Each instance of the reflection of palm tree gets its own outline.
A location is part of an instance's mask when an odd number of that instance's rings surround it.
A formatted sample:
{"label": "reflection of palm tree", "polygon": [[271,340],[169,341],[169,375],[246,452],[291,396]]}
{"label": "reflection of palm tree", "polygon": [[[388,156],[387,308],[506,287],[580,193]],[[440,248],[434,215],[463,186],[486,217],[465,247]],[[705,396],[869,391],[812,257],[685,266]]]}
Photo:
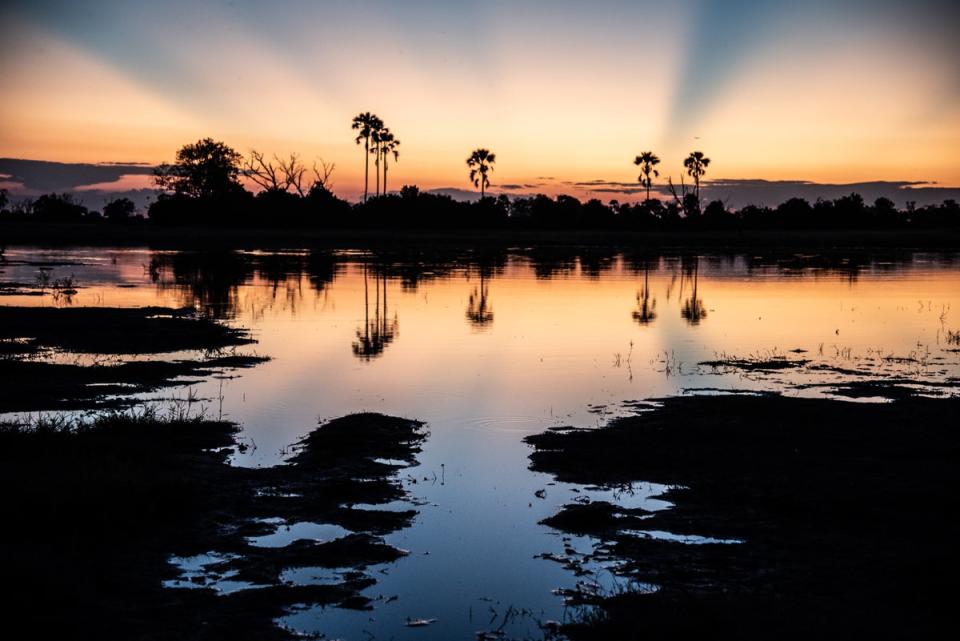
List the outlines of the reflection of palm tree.
{"label": "reflection of palm tree", "polygon": [[[373,319],[370,315],[370,302],[367,267],[364,263],[365,317],[363,327],[356,331],[356,339],[352,345],[354,355],[368,362],[381,354],[387,346],[396,338],[398,331],[398,321],[396,317],[389,319],[387,299],[387,283],[386,276],[380,273],[374,273],[375,287],[375,302]],[[383,302],[381,310],[381,287],[382,289]]]}
{"label": "reflection of palm tree", "polygon": [[641,170],[640,182],[646,189],[646,201],[650,201],[650,192],[652,185],[652,177],[659,177],[659,173],[654,167],[660,163],[660,159],[651,151],[646,151],[635,157],[634,164],[640,166]]}
{"label": "reflection of palm tree", "polygon": [[486,279],[485,271],[481,266],[480,273],[480,281],[479,290],[475,287],[473,291],[469,296],[466,317],[475,328],[484,329],[494,320],[494,313],[489,301],[488,283]]}
{"label": "reflection of palm tree", "polygon": [[689,299],[684,300],[680,315],[691,325],[697,325],[708,315],[702,300],[698,298],[698,278],[699,256],[695,260],[692,272],[692,293]]}
{"label": "reflection of palm tree", "polygon": [[650,297],[649,280],[648,281],[649,270],[648,265],[644,264],[644,286],[637,294],[637,300],[638,308],[633,313],[634,320],[643,325],[649,324],[654,321],[657,315],[655,310],[656,306],[656,299]]}
{"label": "reflection of palm tree", "polygon": [[484,148],[480,148],[473,151],[471,155],[467,160],[467,164],[470,169],[470,179],[474,185],[480,188],[481,192],[481,201],[485,196],[485,190],[490,184],[488,177],[488,173],[492,171],[496,158],[495,154]]}

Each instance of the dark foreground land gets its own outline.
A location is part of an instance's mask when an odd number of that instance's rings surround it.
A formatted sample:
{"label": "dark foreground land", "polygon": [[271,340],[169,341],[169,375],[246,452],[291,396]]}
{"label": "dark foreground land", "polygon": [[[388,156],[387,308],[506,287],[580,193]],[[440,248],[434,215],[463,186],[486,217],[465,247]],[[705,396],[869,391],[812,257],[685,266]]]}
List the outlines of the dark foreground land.
{"label": "dark foreground land", "polygon": [[[661,587],[654,593],[632,591],[595,598],[599,612],[564,630],[572,639],[777,639],[852,638],[912,639],[955,638],[960,529],[955,515],[960,505],[960,432],[956,425],[960,399],[905,398],[889,404],[869,404],[772,396],[675,397],[661,401],[658,409],[593,430],[560,429],[530,437],[532,468],[571,482],[608,485],[643,480],[678,486],[666,495],[675,507],[653,513],[625,509],[603,502],[568,505],[546,523],[569,533],[591,533],[605,541],[593,554],[623,562],[622,574]],[[694,545],[677,543],[638,534],[637,530],[702,536],[727,541]]]}
{"label": "dark foreground land", "polygon": [[[7,589],[3,599],[4,629],[25,631],[22,638],[81,639],[284,639],[295,637],[272,622],[295,606],[326,604],[365,609],[370,601],[359,592],[376,581],[363,570],[367,565],[392,561],[405,553],[384,543],[383,535],[407,525],[415,513],[379,510],[374,506],[405,496],[393,475],[418,452],[424,433],[420,422],[372,414],[355,415],[327,422],[302,439],[289,463],[266,469],[233,468],[226,461],[238,427],[230,423],[178,417],[163,418],[147,413],[102,416],[89,426],[43,422],[27,426],[7,424],[0,427],[0,498],[7,518],[0,534],[0,560]],[[252,583],[256,588],[220,595],[205,586],[207,578],[183,588],[163,588],[161,580],[178,578],[169,555],[190,556],[213,552],[221,559],[209,568],[210,576]],[[305,521],[340,525],[352,533],[330,541],[301,540],[279,548],[253,546],[248,537],[270,533],[286,524]],[[281,580],[282,571],[301,567],[337,569],[338,581],[320,585],[290,585]]]}
{"label": "dark foreground land", "polygon": [[299,247],[430,247],[438,245],[489,247],[514,247],[523,245],[682,248],[698,249],[759,248],[767,250],[779,248],[916,248],[953,251],[960,245],[960,231],[956,227],[911,229],[747,230],[660,230],[644,231],[588,229],[579,230],[521,229],[301,229],[205,227],[169,227],[149,225],[93,225],[78,223],[24,223],[0,222],[0,245],[75,246],[148,246],[153,248],[200,249],[253,249]]}
{"label": "dark foreground land", "polygon": [[[254,343],[248,332],[197,316],[189,309],[147,308],[49,308],[0,306],[0,412],[114,408],[130,405],[130,394],[149,392],[169,386],[190,384],[198,378],[233,369],[250,367],[267,359],[259,356],[228,351]],[[202,353],[198,358],[158,358],[156,354],[168,354],[187,350]],[[93,362],[71,362],[64,354],[76,358],[89,355]],[[129,360],[130,355],[151,356],[150,360]],[[60,354],[60,359],[44,358]]]}
{"label": "dark foreground land", "polygon": [[[199,316],[189,309],[45,308],[0,307],[0,412],[65,409],[99,409],[93,419],[22,418],[0,423],[0,501],[6,518],[0,532],[0,561],[7,595],[0,600],[4,630],[24,630],[22,638],[81,639],[284,639],[295,637],[273,621],[296,607],[333,604],[350,608],[370,607],[360,591],[376,582],[364,569],[370,564],[391,562],[405,553],[384,543],[383,535],[408,525],[415,511],[382,511],[375,506],[406,497],[395,473],[413,462],[425,434],[419,422],[373,414],[354,415],[327,422],[298,442],[288,463],[266,469],[246,469],[229,465],[230,452],[247,446],[237,439],[238,425],[193,414],[190,405],[174,404],[163,414],[153,406],[118,413],[116,408],[136,405],[138,394],[253,365],[266,359],[229,351],[255,342],[248,332]],[[296,523],[337,525],[347,533],[327,541],[299,540],[282,547],[263,547],[250,537],[272,534]],[[282,573],[299,568],[315,568],[331,575],[318,584],[289,584]],[[172,557],[210,555],[201,573],[186,575],[170,562]],[[215,588],[225,578],[250,588],[222,595]],[[195,358],[171,357],[184,350],[201,354]],[[164,588],[164,580],[180,582]]]}

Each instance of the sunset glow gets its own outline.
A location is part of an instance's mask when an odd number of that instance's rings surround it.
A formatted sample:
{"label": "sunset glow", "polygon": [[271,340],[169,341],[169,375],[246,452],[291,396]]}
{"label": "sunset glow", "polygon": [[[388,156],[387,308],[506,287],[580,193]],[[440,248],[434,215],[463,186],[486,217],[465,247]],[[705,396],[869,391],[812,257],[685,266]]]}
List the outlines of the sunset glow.
{"label": "sunset glow", "polygon": [[0,56],[4,88],[0,109],[0,156],[71,162],[169,162],[179,145],[208,135],[244,151],[295,152],[336,162],[336,191],[353,198],[361,187],[363,164],[348,124],[357,111],[372,110],[385,119],[404,144],[400,161],[391,169],[393,184],[469,188],[463,161],[471,148],[484,145],[496,151],[499,160],[492,184],[524,184],[535,190],[577,192],[563,181],[637,179],[629,160],[641,149],[658,149],[664,175],[680,175],[682,157],[695,146],[710,153],[712,177],[832,181],[909,180],[960,186],[960,53],[956,31],[959,10],[950,2],[914,2],[915,12],[864,2],[806,3],[802,9],[775,2],[740,2],[735,9],[715,2],[649,3],[491,3],[480,5],[423,1],[412,3],[303,4],[292,10],[273,10],[254,2],[183,4],[12,2],[0,9],[4,33]]}

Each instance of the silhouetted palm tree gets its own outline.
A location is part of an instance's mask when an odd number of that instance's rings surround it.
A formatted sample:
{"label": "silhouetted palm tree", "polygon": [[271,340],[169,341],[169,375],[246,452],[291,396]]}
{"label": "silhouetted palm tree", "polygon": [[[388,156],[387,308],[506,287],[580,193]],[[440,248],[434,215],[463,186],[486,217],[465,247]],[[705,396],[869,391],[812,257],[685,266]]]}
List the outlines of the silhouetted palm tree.
{"label": "silhouetted palm tree", "polygon": [[637,178],[646,189],[646,200],[650,201],[650,192],[652,185],[652,177],[659,177],[659,173],[654,167],[660,163],[660,159],[651,151],[646,151],[635,157],[634,164],[641,167],[641,176]]}
{"label": "silhouetted palm tree", "polygon": [[389,129],[384,126],[372,132],[371,137],[371,141],[373,145],[370,153],[374,155],[375,159],[376,187],[376,195],[380,196],[380,171],[381,163],[382,145],[386,137],[391,136]]}
{"label": "silhouetted palm tree", "polygon": [[370,151],[370,139],[373,133],[383,127],[383,122],[376,116],[368,112],[364,112],[354,117],[352,124],[352,129],[357,130],[358,134],[355,140],[356,144],[364,143],[365,168],[365,177],[364,200],[366,202],[368,195],[369,153]]}
{"label": "silhouetted palm tree", "polygon": [[389,130],[385,130],[385,133],[381,135],[380,151],[383,157],[383,193],[387,195],[388,157],[392,154],[395,160],[398,160],[399,155],[398,148],[400,143]]}
{"label": "silhouetted palm tree", "polygon": [[695,180],[695,194],[699,203],[700,197],[700,180],[705,175],[706,169],[710,163],[710,159],[704,156],[703,152],[697,151],[693,151],[684,161],[684,165],[687,169],[687,173]]}
{"label": "silhouetted palm tree", "polygon": [[487,176],[493,169],[493,165],[496,160],[495,154],[484,148],[480,148],[473,151],[471,155],[466,162],[470,170],[470,179],[474,185],[480,188],[481,192],[481,201],[485,196],[485,190],[490,184]]}

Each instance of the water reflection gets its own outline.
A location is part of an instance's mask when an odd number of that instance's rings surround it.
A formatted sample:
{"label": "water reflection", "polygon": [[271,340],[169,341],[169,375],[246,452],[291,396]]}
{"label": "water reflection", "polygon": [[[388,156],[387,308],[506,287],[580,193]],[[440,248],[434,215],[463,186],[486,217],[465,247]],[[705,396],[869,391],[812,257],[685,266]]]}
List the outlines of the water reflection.
{"label": "water reflection", "polygon": [[178,294],[184,307],[194,307],[213,318],[224,319],[234,316],[238,305],[237,287],[251,278],[254,271],[253,263],[240,253],[231,251],[210,251],[206,252],[195,252],[155,253],[151,259],[148,269],[150,278],[160,291],[172,291]]}
{"label": "water reflection", "polygon": [[493,324],[494,314],[490,298],[491,283],[505,273],[530,268],[537,281],[578,278],[601,281],[611,274],[643,273],[643,286],[635,292],[636,306],[631,315],[636,323],[648,326],[658,318],[658,287],[664,303],[670,304],[679,288],[679,316],[691,326],[698,326],[709,316],[702,294],[704,273],[712,283],[715,277],[833,278],[839,276],[852,285],[864,274],[895,273],[897,269],[914,264],[949,267],[958,260],[953,254],[907,254],[895,252],[868,254],[771,253],[751,255],[665,255],[660,258],[609,249],[565,247],[540,247],[476,252],[453,249],[360,252],[341,250],[266,252],[213,251],[201,252],[153,252],[143,270],[161,293],[174,293],[180,306],[191,306],[216,319],[234,319],[240,312],[239,287],[257,285],[257,297],[245,300],[246,310],[256,316],[277,304],[292,310],[310,294],[326,294],[350,262],[364,261],[377,266],[371,293],[372,318],[366,319],[358,340],[360,354],[379,354],[396,333],[395,318],[385,314],[382,302],[378,318],[376,296],[383,297],[386,282],[399,282],[401,292],[414,292],[434,281],[479,276],[479,284],[469,289],[464,319],[474,329],[484,329]]}
{"label": "water reflection", "polygon": [[[364,295],[364,324],[356,330],[356,339],[352,345],[354,355],[365,361],[369,361],[382,354],[386,347],[398,336],[398,319],[396,314],[390,319],[387,294],[387,277],[379,270],[374,270],[373,281],[374,292],[373,297],[374,301],[373,314],[371,319],[370,304],[371,296],[367,262],[363,263]],[[381,290],[382,292],[382,307],[381,304]]]}
{"label": "water reflection", "polygon": [[[233,378],[197,382],[196,397],[223,398],[223,414],[240,424],[253,447],[235,456],[236,463],[252,467],[277,463],[319,415],[330,417],[371,410],[426,420],[432,433],[403,482],[423,506],[413,526],[392,535],[388,543],[411,553],[384,572],[373,567],[378,583],[368,591],[375,611],[299,609],[284,620],[300,631],[325,633],[328,638],[365,638],[365,629],[378,638],[430,640],[469,638],[487,624],[474,618],[496,601],[533,611],[540,620],[559,619],[566,611],[552,589],[573,589],[579,579],[551,559],[565,555],[572,542],[537,524],[568,503],[583,500],[585,488],[546,484],[547,479],[530,472],[523,436],[556,425],[588,426],[645,409],[639,400],[695,391],[784,390],[812,396],[825,394],[817,385],[856,375],[877,380],[908,376],[937,383],[960,377],[960,354],[952,337],[960,328],[960,273],[956,254],[878,252],[871,255],[788,253],[693,255],[552,247],[479,252],[462,249],[401,251],[169,252],[118,249],[119,265],[104,251],[8,250],[5,282],[32,282],[41,260],[54,265],[53,279],[75,273],[81,285],[74,305],[136,306],[188,304],[251,329],[258,340],[257,351],[274,359]],[[722,364],[732,356],[775,364],[775,370],[748,372]],[[4,304],[51,305],[50,296],[9,296]],[[414,630],[405,626],[406,617],[439,619],[435,625]],[[323,582],[326,575],[310,569],[291,581]],[[537,638],[522,626],[507,630],[507,638]],[[810,366],[782,367],[784,357]],[[404,316],[404,340],[398,338],[398,316]],[[593,489],[592,499],[613,500]]]}
{"label": "water reflection", "polygon": [[682,266],[684,274],[681,278],[681,295],[682,297],[683,281],[684,276],[692,285],[692,289],[690,297],[684,300],[681,309],[681,316],[689,325],[696,326],[707,316],[707,312],[703,302],[699,297],[698,293],[699,279],[699,265],[700,259],[698,255],[691,260],[684,260]]}
{"label": "water reflection", "polygon": [[487,278],[486,269],[482,268],[479,271],[479,287],[474,287],[468,298],[468,304],[466,312],[466,317],[471,324],[477,329],[484,330],[494,321],[494,313],[489,300],[489,284]]}
{"label": "water reflection", "polygon": [[649,264],[644,260],[643,272],[644,270],[644,283],[642,288],[637,294],[637,308],[633,313],[633,317],[640,325],[647,325],[653,322],[656,318],[656,298],[652,297],[649,282]]}

